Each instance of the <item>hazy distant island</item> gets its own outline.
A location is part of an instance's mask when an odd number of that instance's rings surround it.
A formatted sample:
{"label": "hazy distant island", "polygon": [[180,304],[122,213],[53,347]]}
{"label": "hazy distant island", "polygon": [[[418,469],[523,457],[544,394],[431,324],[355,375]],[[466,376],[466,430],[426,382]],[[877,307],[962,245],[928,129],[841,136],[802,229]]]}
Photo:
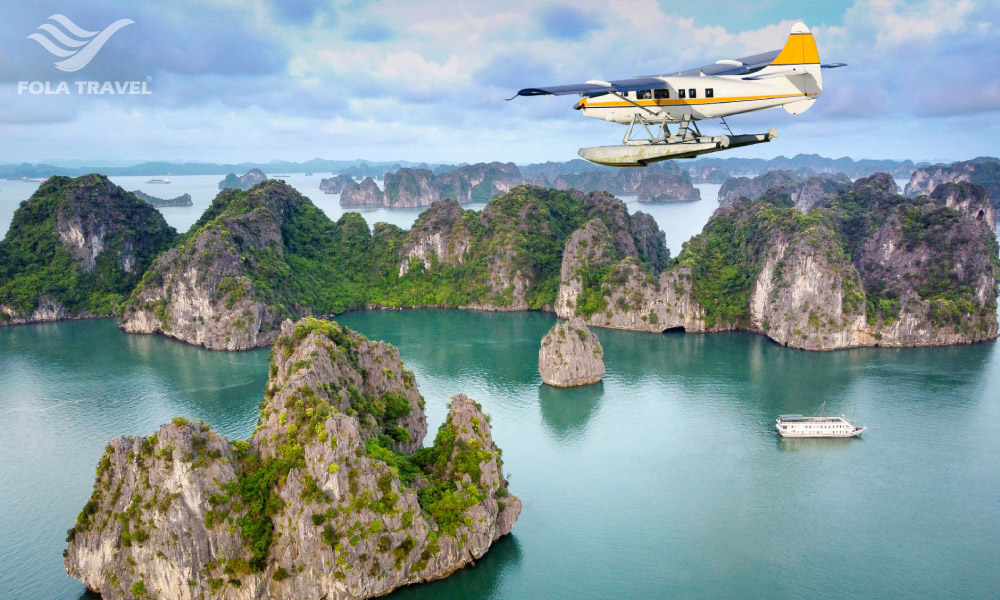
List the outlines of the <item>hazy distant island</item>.
{"label": "hazy distant island", "polygon": [[639,202],[650,203],[700,201],[700,192],[693,186],[689,177],[677,166],[670,164],[657,165],[646,169],[587,168],[581,172],[565,172],[555,175],[551,169],[539,173],[534,181],[526,178],[515,164],[494,162],[452,167],[440,167],[436,170],[405,168],[383,173],[384,189],[380,188],[371,177],[366,177],[359,185],[351,176],[343,175],[322,181],[319,187],[328,193],[341,193],[340,204],[346,207],[417,208],[428,206],[442,199],[455,199],[460,204],[483,203],[520,185],[532,183],[557,189],[575,189],[586,192],[599,190],[621,195],[636,195]]}
{"label": "hazy distant island", "polygon": [[334,177],[321,179],[319,186],[324,193],[331,194],[337,194],[342,193],[344,189],[348,186],[356,185],[355,179],[351,176],[346,174],[339,174]]}
{"label": "hazy distant island", "polygon": [[522,509],[521,501],[509,492],[500,450],[493,441],[489,418],[478,403],[460,393],[452,396],[447,416],[430,447],[421,447],[428,428],[423,403],[413,373],[405,368],[396,349],[333,323],[307,318],[296,323],[284,322],[270,358],[270,374],[255,431],[249,440],[228,441],[204,424],[177,418],[147,437],[119,437],[110,442],[100,460],[93,492],[67,536],[65,571],[108,600],[139,598],[171,590],[184,598],[368,598],[383,595],[400,586],[443,578],[480,558],[496,540],[510,532]]}
{"label": "hazy distant island", "polygon": [[218,185],[220,190],[231,189],[238,189],[245,190],[250,188],[257,184],[267,180],[265,173],[259,169],[254,168],[247,171],[243,176],[236,176],[235,173],[229,173],[224,180],[220,181]]}
{"label": "hazy distant island", "polygon": [[765,174],[762,179],[784,182],[763,190],[759,179],[740,183],[748,197],[729,198],[677,257],[671,257],[655,220],[640,211],[632,214],[612,194],[521,185],[490,200],[481,211],[466,210],[454,199],[434,201],[409,231],[381,222],[372,230],[358,213],[346,213],[334,223],[307,198],[282,182],[269,180],[246,190],[223,190],[187,234],[179,237],[143,224],[158,251],[139,283],[121,276],[117,295],[103,296],[103,311],[81,311],[80,286],[39,284],[40,278],[52,277],[51,260],[24,253],[26,235],[42,236],[67,257],[59,275],[87,281],[93,265],[108,265],[108,249],[141,245],[145,238],[121,246],[98,242],[82,245],[58,223],[58,206],[76,186],[102,185],[87,197],[96,204],[125,193],[98,176],[51,180],[20,208],[0,249],[0,305],[5,323],[116,313],[123,330],[138,333],[160,333],[212,349],[240,350],[273,344],[283,319],[335,314],[355,308],[443,306],[489,310],[545,310],[595,326],[654,332],[675,329],[697,332],[752,330],[791,347],[820,350],[873,345],[896,346],[956,344],[991,339],[997,336],[995,212],[984,187],[969,182],[940,183],[929,196],[904,197],[887,173],[850,182],[839,176],[805,177]]}
{"label": "hazy distant island", "polygon": [[192,206],[193,204],[191,195],[187,193],[171,199],[163,199],[152,196],[139,190],[134,190],[132,194],[158,208],[165,207],[171,207]]}
{"label": "hazy distant island", "polygon": [[[133,165],[102,165],[72,166],[45,164],[0,164],[0,177],[20,179],[24,177],[35,178],[56,175],[77,176],[95,172],[105,173],[110,176],[215,175],[227,173],[245,173],[254,168],[266,173],[318,173],[344,174],[359,179],[366,177],[381,179],[386,172],[395,172],[402,168],[426,169],[438,174],[466,164],[433,164],[404,161],[330,160],[316,158],[305,162],[273,161],[262,163],[238,163],[145,162]],[[813,154],[801,154],[791,157],[780,156],[772,159],[702,157],[682,163],[694,183],[722,183],[726,178],[734,176],[753,177],[772,170],[792,170],[800,174],[815,173],[843,173],[852,179],[869,176],[877,172],[887,172],[897,179],[908,178],[914,169],[929,166],[927,162],[915,162],[908,160],[879,160],[823,157]],[[559,174],[580,173],[590,170],[610,170],[579,159],[567,161],[518,165],[522,174],[528,181],[536,181],[539,174],[544,174],[551,179]],[[995,157],[974,158],[971,162],[998,161]]]}

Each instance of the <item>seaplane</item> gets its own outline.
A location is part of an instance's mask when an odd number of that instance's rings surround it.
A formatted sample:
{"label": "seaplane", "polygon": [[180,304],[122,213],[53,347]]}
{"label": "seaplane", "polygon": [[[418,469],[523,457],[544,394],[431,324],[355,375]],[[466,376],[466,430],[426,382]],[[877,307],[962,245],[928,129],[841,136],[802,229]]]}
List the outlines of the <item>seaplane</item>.
{"label": "seaplane", "polygon": [[[585,116],[629,126],[620,145],[580,148],[579,156],[596,164],[618,167],[638,167],[669,159],[692,158],[703,154],[768,142],[778,137],[774,127],[762,134],[733,134],[725,118],[732,115],[779,107],[794,115],[804,112],[814,104],[822,92],[822,69],[842,67],[843,63],[821,64],[812,32],[803,22],[796,22],[783,48],[737,59],[722,59],[713,64],[664,75],[641,76],[611,81],[593,80],[577,84],[522,89],[511,99],[521,96],[557,96],[577,94],[582,97],[573,107]],[[696,121],[720,118],[728,134],[715,136],[702,135]]]}

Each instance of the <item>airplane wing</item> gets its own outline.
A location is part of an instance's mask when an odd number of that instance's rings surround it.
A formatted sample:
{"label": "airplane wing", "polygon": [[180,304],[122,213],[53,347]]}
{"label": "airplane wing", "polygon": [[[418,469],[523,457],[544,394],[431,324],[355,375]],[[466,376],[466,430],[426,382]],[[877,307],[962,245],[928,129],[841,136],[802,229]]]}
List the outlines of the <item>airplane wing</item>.
{"label": "airplane wing", "polygon": [[[753,55],[737,59],[720,60],[713,64],[689,69],[663,76],[717,76],[750,75],[759,71],[773,62],[781,52],[781,49]],[[820,65],[822,69],[837,68],[847,65],[843,63],[830,63]],[[756,79],[753,77],[744,77],[744,79]]]}
{"label": "airplane wing", "polygon": [[688,69],[675,73],[670,76],[698,76],[702,73],[706,76],[747,75],[760,70],[771,64],[780,53],[781,49],[753,55],[737,59],[720,60],[713,64]]}
{"label": "airplane wing", "polygon": [[[515,96],[567,95],[574,94],[590,97],[596,97],[612,92],[624,92],[662,87],[664,77],[685,76],[729,76],[740,75],[749,76],[770,65],[781,52],[780,49],[736,59],[720,60],[713,64],[692,68],[670,74],[641,76],[621,80],[605,81],[595,80],[577,84],[520,89]],[[840,63],[823,64],[822,68],[834,68],[846,65]]]}
{"label": "airplane wing", "polygon": [[771,51],[734,60],[723,60],[711,65],[689,69],[672,74],[642,76],[619,80],[605,81],[589,81],[584,83],[521,89],[515,96],[567,95],[574,94],[590,97],[600,96],[612,92],[625,92],[659,87],[664,83],[661,77],[676,76],[721,75],[736,75],[749,74],[761,69],[771,63],[781,50]]}
{"label": "airplane wing", "polygon": [[578,84],[532,88],[526,88],[519,91],[516,96],[564,95],[575,94],[591,97],[603,95],[613,91],[623,92],[655,88],[663,85],[664,81],[657,76],[647,76],[611,81],[590,81]]}

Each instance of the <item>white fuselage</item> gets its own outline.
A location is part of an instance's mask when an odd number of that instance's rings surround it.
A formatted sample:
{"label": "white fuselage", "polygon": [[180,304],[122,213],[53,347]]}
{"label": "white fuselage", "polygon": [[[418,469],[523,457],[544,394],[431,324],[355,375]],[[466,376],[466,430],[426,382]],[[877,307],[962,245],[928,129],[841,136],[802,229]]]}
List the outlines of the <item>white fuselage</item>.
{"label": "white fuselage", "polygon": [[785,106],[792,115],[804,111],[822,93],[818,78],[818,66],[800,75],[780,76],[757,80],[746,80],[739,76],[689,76],[661,77],[663,85],[656,89],[607,94],[596,97],[581,99],[576,106],[585,116],[623,124],[632,123],[636,114],[648,122],[678,123],[686,116],[694,120],[711,119],[799,103],[795,106]]}

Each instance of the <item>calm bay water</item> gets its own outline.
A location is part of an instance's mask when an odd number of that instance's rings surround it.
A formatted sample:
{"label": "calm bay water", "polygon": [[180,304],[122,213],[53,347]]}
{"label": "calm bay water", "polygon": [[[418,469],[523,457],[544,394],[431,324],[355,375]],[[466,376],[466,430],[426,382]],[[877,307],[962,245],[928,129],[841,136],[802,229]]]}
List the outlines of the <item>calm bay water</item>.
{"label": "calm bay water", "polygon": [[[817,354],[790,350],[750,334],[664,335],[598,330],[609,372],[602,384],[569,391],[542,386],[537,371],[537,344],[555,317],[539,313],[509,314],[425,310],[345,313],[339,322],[397,346],[426,398],[431,434],[444,419],[449,394],[465,391],[489,411],[514,492],[526,505],[513,531],[473,567],[444,581],[400,590],[392,599],[473,598],[917,598],[994,598],[1000,588],[1000,394],[1000,354],[995,343],[935,349],[866,349]],[[61,569],[62,538],[91,491],[94,470],[106,441],[119,434],[148,434],[175,415],[204,420],[226,435],[246,438],[253,428],[266,377],[266,351],[233,354],[208,352],[160,337],[125,335],[108,319],[0,329],[0,598],[77,600],[85,590]],[[870,429],[854,440],[780,440],[771,432],[775,414],[790,412],[816,413],[825,401],[825,413],[853,415]]]}

